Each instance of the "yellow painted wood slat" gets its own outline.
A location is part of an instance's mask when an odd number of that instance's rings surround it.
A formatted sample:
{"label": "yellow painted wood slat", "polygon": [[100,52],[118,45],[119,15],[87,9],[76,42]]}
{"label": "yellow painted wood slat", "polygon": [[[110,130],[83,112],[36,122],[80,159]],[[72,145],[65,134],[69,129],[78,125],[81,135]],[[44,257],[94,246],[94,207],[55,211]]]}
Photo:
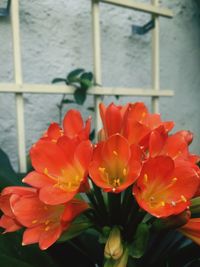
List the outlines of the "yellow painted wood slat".
{"label": "yellow painted wood slat", "polygon": [[[74,93],[75,88],[71,86],[62,85],[58,85],[34,84],[25,84],[21,85],[5,83],[1,83],[3,84],[0,84],[0,93],[21,93],[42,94],[68,94],[70,95]],[[156,96],[169,97],[174,95],[174,91],[166,89],[157,91],[153,89],[145,88],[135,88],[113,87],[102,87],[96,86],[91,88],[86,92],[90,95],[99,96],[109,95],[130,96],[151,96],[149,97]]]}
{"label": "yellow painted wood slat", "polygon": [[[23,81],[22,76],[21,57],[20,44],[20,32],[19,11],[19,0],[13,0],[15,1],[11,1],[11,21],[12,25],[13,45],[13,49],[14,71],[14,75],[15,81],[17,85],[22,85]],[[16,108],[17,123],[18,145],[18,151],[19,167],[19,171],[22,172],[26,172],[26,159],[25,138],[24,116],[24,103],[23,94],[19,92],[16,92],[15,96]]]}
{"label": "yellow painted wood slat", "polygon": [[170,9],[164,8],[159,7],[154,5],[144,3],[140,3],[132,0],[100,0],[101,2],[118,6],[122,7],[136,10],[151,14],[157,15],[169,18],[171,18],[173,17],[173,13]]}
{"label": "yellow painted wood slat", "polygon": [[[102,80],[101,61],[101,41],[100,22],[100,14],[99,1],[97,0],[92,0],[92,27],[93,47],[93,56],[94,80],[95,84],[101,85],[102,84]],[[94,98],[95,114],[95,125],[96,133],[101,127],[101,121],[99,111],[99,103],[101,102],[102,98],[101,96],[96,94]]]}

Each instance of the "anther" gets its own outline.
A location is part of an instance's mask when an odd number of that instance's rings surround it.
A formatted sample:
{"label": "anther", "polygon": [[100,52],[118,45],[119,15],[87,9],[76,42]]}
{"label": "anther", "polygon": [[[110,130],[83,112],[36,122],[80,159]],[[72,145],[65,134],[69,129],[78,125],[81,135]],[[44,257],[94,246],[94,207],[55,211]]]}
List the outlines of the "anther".
{"label": "anther", "polygon": [[163,201],[161,201],[161,205],[164,207],[165,206],[165,202]]}
{"label": "anther", "polygon": [[45,225],[48,225],[50,222],[50,220],[46,220],[45,223]]}
{"label": "anther", "polygon": [[37,223],[39,221],[37,220],[33,220],[32,223],[33,224]]}
{"label": "anther", "polygon": [[144,182],[147,183],[148,181],[148,175],[146,174],[144,174]]}
{"label": "anther", "polygon": [[48,226],[46,228],[45,226],[45,231],[47,231],[51,228]]}
{"label": "anther", "polygon": [[103,173],[105,172],[105,168],[101,167],[99,167],[99,171]]}
{"label": "anther", "polygon": [[174,206],[176,206],[176,202],[175,201],[171,201],[171,205]]}
{"label": "anther", "polygon": [[118,156],[118,154],[114,149],[113,154],[116,156]]}
{"label": "anther", "polygon": [[184,195],[181,195],[181,199],[183,202],[187,202],[187,200]]}
{"label": "anther", "polygon": [[125,167],[123,170],[123,175],[126,176],[127,175],[127,171]]}

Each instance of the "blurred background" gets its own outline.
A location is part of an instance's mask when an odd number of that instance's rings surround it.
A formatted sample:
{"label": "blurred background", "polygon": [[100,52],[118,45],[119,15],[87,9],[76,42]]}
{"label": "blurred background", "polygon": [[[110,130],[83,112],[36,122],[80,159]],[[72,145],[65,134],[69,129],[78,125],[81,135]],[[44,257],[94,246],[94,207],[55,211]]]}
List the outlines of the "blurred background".
{"label": "blurred background", "polygon": [[[22,59],[24,83],[35,83],[50,84],[55,77],[65,77],[72,70],[80,67],[93,72],[92,55],[91,10],[91,0],[61,0],[57,1],[51,0],[33,0],[29,1],[20,0],[20,16]],[[195,0],[161,0],[160,5],[170,8],[174,14],[173,19],[160,18],[160,71],[161,89],[173,89],[176,95],[172,97],[164,97],[160,99],[160,112],[164,120],[174,120],[176,124],[175,130],[188,129],[194,133],[194,139],[191,150],[196,153],[200,153],[200,125],[199,121],[200,83],[200,0]],[[109,5],[101,4],[101,31],[103,86],[151,88],[151,31],[143,35],[132,34],[132,25],[143,25],[150,20],[150,15],[135,11]],[[63,95],[53,95],[25,94],[25,109],[26,143],[27,154],[31,145],[39,138],[50,122],[59,120],[59,111],[57,106]],[[0,93],[0,146],[9,156],[13,165],[17,168],[17,148],[16,113],[14,95]],[[14,82],[13,73],[12,44],[10,17],[0,17],[0,34],[1,38],[0,53],[0,83]],[[105,97],[104,99],[107,104],[113,101],[117,104],[123,104],[127,102],[143,101],[150,107],[150,98],[142,97],[138,98],[120,97],[117,101],[116,97]],[[83,106],[69,104],[64,106],[64,112],[73,107],[81,110],[85,118],[92,113],[84,107],[93,105],[93,97],[89,96]],[[0,0],[0,5],[4,6],[8,1]],[[151,2],[142,0],[139,2]]]}

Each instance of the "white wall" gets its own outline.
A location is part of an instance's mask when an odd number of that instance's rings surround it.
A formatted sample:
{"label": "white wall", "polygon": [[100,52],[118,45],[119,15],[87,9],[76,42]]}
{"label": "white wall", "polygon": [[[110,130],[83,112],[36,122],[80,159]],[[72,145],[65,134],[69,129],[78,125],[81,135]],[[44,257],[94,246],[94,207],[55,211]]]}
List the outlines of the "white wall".
{"label": "white wall", "polygon": [[[21,34],[22,44],[23,74],[25,83],[50,83],[54,77],[63,77],[70,71],[80,66],[88,70],[92,70],[91,26],[90,9],[90,0],[42,0],[44,1],[34,0],[29,1],[21,0],[20,5]],[[160,111],[164,119],[176,121],[176,130],[183,129],[189,129],[194,132],[195,138],[192,151],[200,153],[200,131],[199,114],[200,92],[200,9],[194,0],[161,0],[161,5],[171,8],[176,16],[172,19],[161,18],[161,35],[160,39],[161,49],[161,88],[166,89],[172,89],[176,92],[174,97],[161,99]],[[149,15],[117,7],[101,4],[102,48],[103,86],[150,87],[151,63],[150,53],[151,49],[151,33],[141,36],[131,34],[131,24],[143,25],[150,19]],[[58,121],[58,110],[56,106],[61,99],[61,95],[25,95],[26,114],[25,115],[27,143],[27,151],[47,127],[51,121]],[[0,145],[10,156],[14,165],[17,166],[17,152],[14,95],[0,94]],[[10,21],[0,17],[0,82],[11,82],[13,78]],[[118,102],[135,101],[144,101],[149,105],[149,98],[120,98]],[[116,99],[106,97],[104,101],[108,103]],[[85,106],[92,105],[92,98],[89,98]],[[81,107],[85,117],[90,114]],[[80,106],[66,106],[65,109],[73,107],[80,108]]]}

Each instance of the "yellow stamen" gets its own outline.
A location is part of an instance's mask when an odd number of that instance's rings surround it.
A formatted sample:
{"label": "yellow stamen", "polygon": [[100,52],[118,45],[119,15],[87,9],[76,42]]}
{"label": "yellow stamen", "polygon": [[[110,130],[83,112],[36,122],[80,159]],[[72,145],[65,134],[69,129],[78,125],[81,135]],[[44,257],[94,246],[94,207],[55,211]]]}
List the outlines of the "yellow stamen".
{"label": "yellow stamen", "polygon": [[113,185],[116,186],[120,186],[120,179],[118,178],[113,180]]}
{"label": "yellow stamen", "polygon": [[174,206],[176,206],[176,202],[175,201],[171,201],[171,205]]}
{"label": "yellow stamen", "polygon": [[175,177],[172,179],[172,181],[173,183],[177,181],[179,179]]}
{"label": "yellow stamen", "polygon": [[44,174],[47,175],[48,175],[48,169],[46,167],[44,170]]}
{"label": "yellow stamen", "polygon": [[47,231],[51,228],[48,226],[46,228],[45,226],[45,231]]}
{"label": "yellow stamen", "polygon": [[165,206],[165,202],[163,201],[161,201],[161,205],[164,207]]}
{"label": "yellow stamen", "polygon": [[46,220],[45,223],[45,225],[48,225],[50,222],[50,220]]}
{"label": "yellow stamen", "polygon": [[184,195],[181,195],[181,199],[183,202],[187,202],[187,200]]}
{"label": "yellow stamen", "polygon": [[78,180],[79,182],[79,178],[80,179],[78,175],[76,175],[75,178],[76,183]]}
{"label": "yellow stamen", "polygon": [[32,223],[33,224],[37,223],[39,221],[37,220],[33,220]]}
{"label": "yellow stamen", "polygon": [[118,154],[114,149],[113,154],[116,156],[118,156]]}
{"label": "yellow stamen", "polygon": [[105,168],[101,167],[99,167],[99,171],[103,173],[105,172]]}
{"label": "yellow stamen", "polygon": [[127,169],[125,167],[123,170],[123,175],[126,176],[127,174]]}
{"label": "yellow stamen", "polygon": [[143,112],[142,115],[143,119],[146,115],[146,112]]}
{"label": "yellow stamen", "polygon": [[146,174],[144,174],[144,183],[147,183],[148,181],[148,175]]}

